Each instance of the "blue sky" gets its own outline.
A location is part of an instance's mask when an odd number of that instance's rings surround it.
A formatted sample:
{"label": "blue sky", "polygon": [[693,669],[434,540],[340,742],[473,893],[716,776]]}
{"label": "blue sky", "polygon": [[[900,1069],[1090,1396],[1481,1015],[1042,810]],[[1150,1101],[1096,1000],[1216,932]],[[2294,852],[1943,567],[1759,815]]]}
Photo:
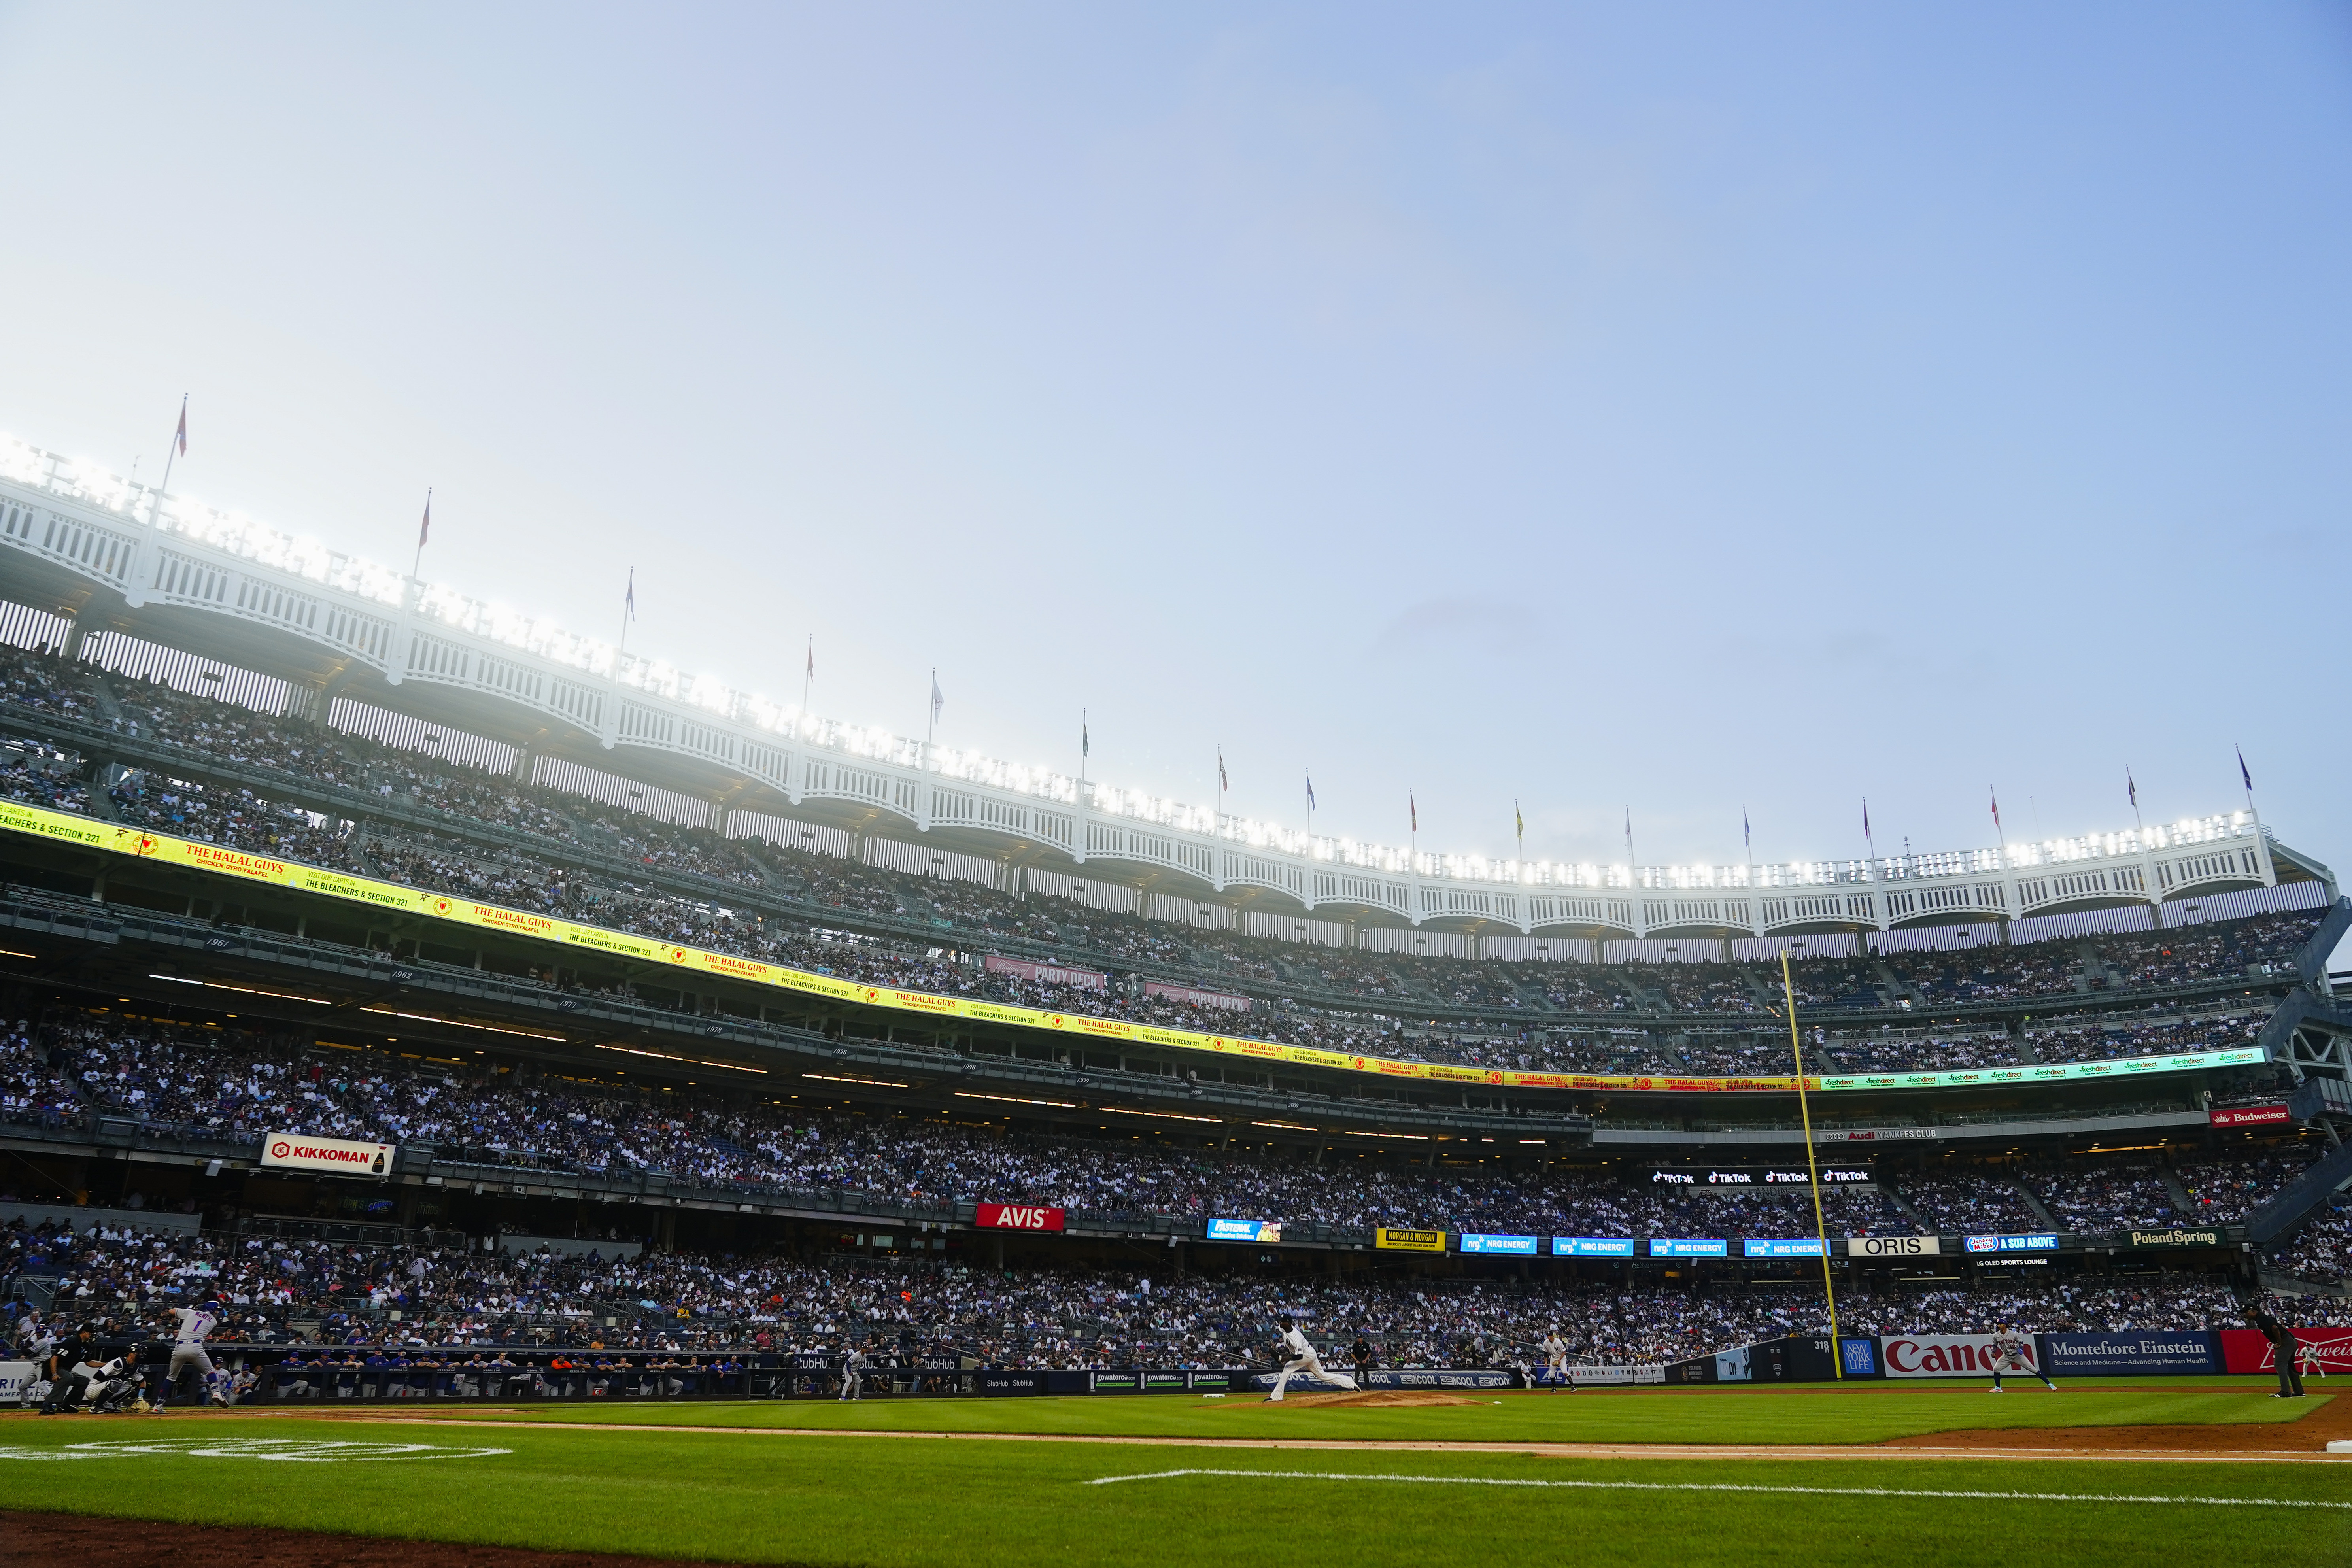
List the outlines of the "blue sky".
{"label": "blue sky", "polygon": [[642,614],[631,646],[788,698],[814,632],[820,712],[919,734],[932,665],[948,697],[942,738],[1007,757],[1075,767],[1079,709],[1090,710],[1096,776],[1205,801],[1222,742],[1239,812],[1299,822],[1311,765],[1325,830],[1400,842],[1412,788],[1428,847],[1507,854],[1516,797],[1533,856],[1614,860],[1630,803],[1641,859],[1738,859],[1743,804],[1762,859],[1856,855],[1865,795],[1883,851],[1990,843],[1989,784],[2014,832],[2126,827],[2125,764],[2152,819],[2236,805],[2235,742],[2282,837],[2340,866],[2350,860],[2339,662],[2352,457],[2352,13],[2342,6],[1347,6],[206,8],[0,5],[6,132],[0,134],[0,430],[151,474],[184,390],[194,437],[174,489],[400,563],[426,485],[437,497],[425,575],[609,637],[632,564]]}

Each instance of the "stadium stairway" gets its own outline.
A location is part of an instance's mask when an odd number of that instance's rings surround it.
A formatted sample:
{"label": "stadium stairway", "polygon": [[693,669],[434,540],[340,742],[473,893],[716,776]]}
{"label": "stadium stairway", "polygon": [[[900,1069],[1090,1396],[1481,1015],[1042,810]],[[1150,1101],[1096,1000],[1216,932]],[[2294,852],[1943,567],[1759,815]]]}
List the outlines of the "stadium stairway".
{"label": "stadium stairway", "polygon": [[2246,1223],[2246,1237],[2258,1252],[2267,1250],[2274,1244],[2286,1238],[2338,1189],[2352,1183],[2352,1142],[2337,1145],[2292,1185],[2249,1217]]}
{"label": "stadium stairway", "polygon": [[2176,1209],[2185,1215],[2195,1217],[2199,1212],[2197,1204],[2168,1161],[2159,1158],[2157,1173]]}
{"label": "stadium stairway", "polygon": [[2021,1177],[2012,1176],[2011,1181],[2036,1219],[2044,1228],[2053,1233],[2066,1231],[2069,1227],[2060,1223],[2039,1194]]}
{"label": "stadium stairway", "polygon": [[2330,994],[2327,973],[2327,961],[2352,926],[2352,898],[2339,898],[2331,907],[2315,931],[2295,958],[2295,968],[2303,984],[2323,997]]}

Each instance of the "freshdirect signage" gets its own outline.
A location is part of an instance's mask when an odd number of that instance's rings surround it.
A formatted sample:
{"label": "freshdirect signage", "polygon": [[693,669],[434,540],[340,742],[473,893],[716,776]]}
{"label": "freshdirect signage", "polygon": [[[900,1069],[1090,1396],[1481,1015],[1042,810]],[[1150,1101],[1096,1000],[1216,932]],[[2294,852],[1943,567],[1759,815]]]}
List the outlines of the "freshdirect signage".
{"label": "freshdirect signage", "polygon": [[1584,1257],[1631,1258],[1635,1256],[1635,1240],[1630,1237],[1554,1237],[1551,1243],[1551,1254],[1556,1257]]}
{"label": "freshdirect signage", "polygon": [[1966,1237],[1964,1241],[1965,1250],[1970,1254],[2052,1251],[2058,1250],[2059,1238],[2054,1233]]}
{"label": "freshdirect signage", "polygon": [[2284,1104],[2270,1104],[2261,1106],[2215,1109],[2209,1111],[2209,1124],[2215,1127],[2234,1127],[2283,1124],[2294,1121],[2291,1109]]}
{"label": "freshdirect signage", "polygon": [[1279,1223],[1230,1218],[1212,1218],[1207,1221],[1206,1238],[1212,1240],[1276,1243],[1282,1240],[1282,1227]]}
{"label": "freshdirect signage", "polygon": [[[1360,1055],[871,984],[271,858],[16,802],[0,803],[0,829],[252,881],[392,912],[405,913],[864,1005],[1167,1047],[1388,1077],[1517,1088],[1648,1092],[1794,1092],[1790,1078],[1562,1074],[1500,1070]],[[2245,1047],[2120,1060],[1956,1071],[1810,1078],[1806,1088],[1821,1092],[1979,1087],[2198,1071],[2264,1061],[2260,1048]]]}
{"label": "freshdirect signage", "polygon": [[1940,1237],[1934,1236],[1849,1237],[1845,1239],[1848,1257],[1873,1258],[1914,1258],[1940,1256]]}
{"label": "freshdirect signage", "polygon": [[[1748,1169],[1654,1169],[1649,1177],[1654,1185],[1690,1187],[1724,1187],[1741,1188],[1811,1185],[1810,1173],[1801,1169],[1751,1168]],[[1874,1178],[1866,1168],[1822,1168],[1820,1180],[1822,1185],[1870,1183]]]}
{"label": "freshdirect signage", "polygon": [[983,1203],[977,1205],[975,1222],[976,1227],[1047,1232],[1062,1232],[1065,1228],[1066,1212],[1063,1208]]}
{"label": "freshdirect signage", "polygon": [[1824,1243],[1819,1238],[1762,1238],[1750,1237],[1742,1239],[1743,1256],[1751,1258],[1819,1258],[1824,1255]]}
{"label": "freshdirect signage", "polygon": [[2126,1233],[2129,1246],[2134,1248],[2214,1247],[2221,1245],[2221,1235],[2216,1228],[2175,1228],[2148,1231],[2134,1229]]}
{"label": "freshdirect signage", "polygon": [[261,1163],[265,1166],[320,1173],[383,1177],[388,1173],[395,1145],[325,1138],[286,1132],[273,1132],[265,1137]]}
{"label": "freshdirect signage", "polygon": [[1532,1235],[1505,1235],[1473,1233],[1463,1233],[1460,1237],[1460,1251],[1465,1254],[1496,1254],[1533,1256],[1538,1252],[1538,1238]]}
{"label": "freshdirect signage", "polygon": [[1445,1231],[1431,1230],[1381,1227],[1375,1230],[1375,1249],[1443,1253],[1445,1249]]}
{"label": "freshdirect signage", "polygon": [[1651,1237],[1649,1241],[1649,1256],[1656,1258],[1727,1258],[1728,1254],[1727,1241],[1724,1239]]}

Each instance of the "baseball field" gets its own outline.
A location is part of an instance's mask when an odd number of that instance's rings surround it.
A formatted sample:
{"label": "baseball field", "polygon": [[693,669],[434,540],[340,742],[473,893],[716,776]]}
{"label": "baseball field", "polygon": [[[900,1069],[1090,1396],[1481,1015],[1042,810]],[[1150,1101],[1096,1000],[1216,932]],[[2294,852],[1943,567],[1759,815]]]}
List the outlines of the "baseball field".
{"label": "baseball field", "polygon": [[2248,1379],[1984,1391],[1982,1384],[1306,1397],[1284,1405],[1189,1396],[486,1408],[454,1406],[0,1419],[0,1561],[173,1565],[441,1563],[505,1568],[644,1559],[814,1564],[1423,1563],[1742,1564],[2107,1563],[2352,1564],[2352,1453],[2329,1454],[2329,1441],[2352,1442],[2352,1408],[2325,1396],[2280,1402]]}

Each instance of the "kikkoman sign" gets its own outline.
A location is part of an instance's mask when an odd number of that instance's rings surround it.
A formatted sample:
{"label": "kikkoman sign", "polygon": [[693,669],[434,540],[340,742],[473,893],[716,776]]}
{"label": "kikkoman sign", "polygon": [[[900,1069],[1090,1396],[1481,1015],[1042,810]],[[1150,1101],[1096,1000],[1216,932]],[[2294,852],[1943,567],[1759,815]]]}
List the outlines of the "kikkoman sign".
{"label": "kikkoman sign", "polygon": [[261,1164],[268,1167],[350,1175],[382,1177],[389,1173],[395,1145],[325,1138],[286,1132],[272,1132],[264,1139]]}

